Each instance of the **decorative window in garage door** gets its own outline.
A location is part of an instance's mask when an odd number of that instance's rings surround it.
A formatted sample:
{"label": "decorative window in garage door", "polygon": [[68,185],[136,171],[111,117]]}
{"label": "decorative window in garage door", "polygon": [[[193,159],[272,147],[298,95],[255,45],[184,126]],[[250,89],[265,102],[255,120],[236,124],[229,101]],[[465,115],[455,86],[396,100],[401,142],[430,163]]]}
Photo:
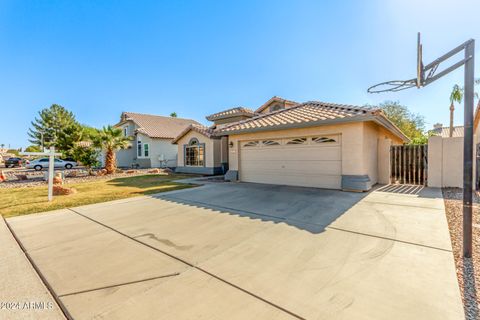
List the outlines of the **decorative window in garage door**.
{"label": "decorative window in garage door", "polygon": [[307,138],[303,137],[301,138],[295,138],[287,141],[286,144],[289,145],[299,145],[306,144],[307,142]]}
{"label": "decorative window in garage door", "polygon": [[254,147],[259,146],[259,141],[251,141],[244,143],[243,147]]}
{"label": "decorative window in garage door", "polygon": [[269,140],[264,140],[263,143],[263,145],[267,146],[271,146],[280,145],[280,142],[279,141]]}
{"label": "decorative window in garage door", "polygon": [[339,142],[337,137],[321,136],[319,137],[312,137],[312,142],[316,144],[333,143]]}

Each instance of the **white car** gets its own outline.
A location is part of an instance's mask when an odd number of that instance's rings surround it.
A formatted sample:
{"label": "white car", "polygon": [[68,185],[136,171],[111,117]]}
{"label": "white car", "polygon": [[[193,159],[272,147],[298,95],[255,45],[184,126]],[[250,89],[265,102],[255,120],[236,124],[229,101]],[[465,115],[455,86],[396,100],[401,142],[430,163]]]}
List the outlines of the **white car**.
{"label": "white car", "polygon": [[[49,165],[49,158],[41,158],[29,162],[26,166],[26,168],[31,169],[36,169],[34,170],[39,171],[44,168],[48,169]],[[54,159],[54,167],[57,168],[61,168],[70,169],[78,165],[77,162],[71,161],[67,161],[58,159]]]}

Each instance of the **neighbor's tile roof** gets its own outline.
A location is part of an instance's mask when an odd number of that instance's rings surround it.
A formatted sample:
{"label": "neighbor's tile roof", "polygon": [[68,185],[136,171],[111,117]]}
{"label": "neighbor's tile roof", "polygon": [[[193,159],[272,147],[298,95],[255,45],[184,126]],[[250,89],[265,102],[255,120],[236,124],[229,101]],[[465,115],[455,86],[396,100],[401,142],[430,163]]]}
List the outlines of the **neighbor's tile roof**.
{"label": "neighbor's tile roof", "polygon": [[[442,138],[446,138],[450,137],[450,127],[442,127],[438,128],[435,128],[432,130],[431,131],[434,135],[444,137]],[[452,137],[464,137],[464,127],[462,126],[454,126],[453,129],[453,133]]]}
{"label": "neighbor's tile roof", "polygon": [[251,116],[255,115],[254,111],[250,109],[243,107],[237,107],[229,109],[210,115],[205,118],[210,121],[213,121],[221,119],[244,115]]}
{"label": "neighbor's tile roof", "polygon": [[192,124],[188,126],[175,138],[172,142],[174,144],[180,139],[184,136],[190,131],[195,131],[209,138],[213,137],[215,132],[215,127],[208,127],[198,124]]}
{"label": "neighbor's tile roof", "polygon": [[274,96],[271,98],[266,102],[254,111],[257,113],[258,113],[262,112],[265,109],[273,102],[281,102],[287,104],[294,105],[298,105],[299,103],[295,101],[285,99],[281,97],[277,96]]}
{"label": "neighbor's tile roof", "polygon": [[276,111],[271,113],[259,115],[252,118],[224,126],[219,130],[223,133],[263,128],[273,128],[278,127],[312,122],[315,123],[322,121],[335,120],[347,120],[352,118],[381,113],[379,109],[321,102],[312,101],[300,104],[289,108]]}
{"label": "neighbor's tile roof", "polygon": [[130,120],[137,124],[139,128],[138,127],[137,131],[148,136],[152,138],[175,138],[180,133],[187,127],[192,124],[200,124],[196,121],[191,119],[178,118],[144,114],[128,112],[124,112],[122,115],[122,121]]}

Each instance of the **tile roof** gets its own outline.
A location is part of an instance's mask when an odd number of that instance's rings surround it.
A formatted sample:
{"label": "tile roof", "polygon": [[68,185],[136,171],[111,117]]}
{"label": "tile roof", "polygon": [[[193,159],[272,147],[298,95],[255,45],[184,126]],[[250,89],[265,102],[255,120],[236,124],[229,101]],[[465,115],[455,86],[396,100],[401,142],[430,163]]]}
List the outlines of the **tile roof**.
{"label": "tile roof", "polygon": [[122,121],[118,125],[128,120],[133,121],[139,127],[137,131],[152,138],[163,138],[172,139],[174,138],[187,127],[192,124],[199,124],[197,121],[190,119],[152,115],[129,112],[124,112],[122,115]]}
{"label": "tile roof", "polygon": [[243,107],[236,107],[234,108],[229,109],[207,116],[206,118],[207,120],[212,121],[238,116],[246,115],[247,116],[254,116],[255,114],[253,110]]}
{"label": "tile roof", "polygon": [[[439,127],[431,130],[432,134],[438,136],[442,136],[440,137],[446,138],[450,137],[450,127]],[[453,133],[452,137],[464,137],[464,127],[462,126],[454,126],[453,129]]]}
{"label": "tile roof", "polygon": [[266,102],[254,111],[256,112],[254,113],[259,113],[261,112],[270,105],[274,101],[292,105],[298,105],[299,103],[295,101],[285,99],[278,96],[274,96],[271,98]]}
{"label": "tile roof", "polygon": [[208,138],[212,138],[215,134],[215,127],[207,127],[202,125],[196,124],[192,124],[188,126],[176,136],[172,142],[174,144],[184,136],[190,131],[195,131],[207,137]]}
{"label": "tile roof", "polygon": [[258,115],[252,118],[222,126],[217,131],[219,135],[226,135],[236,133],[255,131],[280,129],[320,125],[330,123],[375,120],[395,133],[404,140],[408,142],[408,138],[392,123],[388,120],[380,109],[339,104],[310,101],[285,109],[280,110],[265,114]]}

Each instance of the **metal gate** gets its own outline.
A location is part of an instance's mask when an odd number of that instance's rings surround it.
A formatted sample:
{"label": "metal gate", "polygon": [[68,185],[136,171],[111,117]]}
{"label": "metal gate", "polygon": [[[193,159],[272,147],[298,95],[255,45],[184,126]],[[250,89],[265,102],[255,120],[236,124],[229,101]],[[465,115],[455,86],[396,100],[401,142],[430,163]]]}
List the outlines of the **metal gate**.
{"label": "metal gate", "polygon": [[390,162],[391,166],[390,173],[390,183],[395,184],[403,184],[426,185],[427,181],[427,155],[428,149],[427,145],[404,145],[400,146],[391,146],[390,151]]}

